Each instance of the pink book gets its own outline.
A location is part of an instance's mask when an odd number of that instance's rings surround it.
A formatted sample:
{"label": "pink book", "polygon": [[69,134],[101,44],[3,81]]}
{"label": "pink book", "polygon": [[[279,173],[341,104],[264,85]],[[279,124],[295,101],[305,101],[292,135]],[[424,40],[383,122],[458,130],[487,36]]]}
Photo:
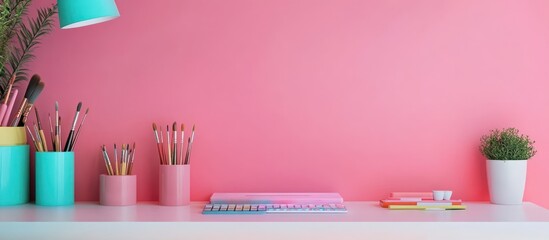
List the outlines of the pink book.
{"label": "pink book", "polygon": [[334,204],[343,203],[343,199],[339,193],[214,193],[210,198],[210,202],[213,204]]}

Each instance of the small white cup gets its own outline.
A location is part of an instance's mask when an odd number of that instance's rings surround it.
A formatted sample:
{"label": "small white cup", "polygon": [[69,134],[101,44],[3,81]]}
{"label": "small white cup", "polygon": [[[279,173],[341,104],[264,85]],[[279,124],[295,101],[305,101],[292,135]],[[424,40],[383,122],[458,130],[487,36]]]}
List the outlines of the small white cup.
{"label": "small white cup", "polygon": [[440,201],[444,199],[444,197],[445,191],[439,190],[433,190],[433,199],[436,201]]}
{"label": "small white cup", "polygon": [[444,196],[443,199],[446,200],[451,200],[452,193],[453,192],[449,190],[445,190],[444,192]]}

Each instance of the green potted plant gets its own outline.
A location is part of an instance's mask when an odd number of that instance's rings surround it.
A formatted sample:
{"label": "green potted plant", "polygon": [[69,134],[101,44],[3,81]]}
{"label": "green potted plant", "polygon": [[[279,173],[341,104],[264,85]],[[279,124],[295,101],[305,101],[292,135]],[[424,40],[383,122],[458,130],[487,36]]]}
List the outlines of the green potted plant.
{"label": "green potted plant", "polygon": [[535,155],[536,151],[533,144],[536,143],[527,136],[520,134],[518,130],[513,128],[500,129],[491,130],[489,134],[482,136],[481,141],[480,151],[486,158],[488,183],[490,195],[490,202],[497,204],[521,204],[523,197],[526,179],[527,167],[527,161]]}

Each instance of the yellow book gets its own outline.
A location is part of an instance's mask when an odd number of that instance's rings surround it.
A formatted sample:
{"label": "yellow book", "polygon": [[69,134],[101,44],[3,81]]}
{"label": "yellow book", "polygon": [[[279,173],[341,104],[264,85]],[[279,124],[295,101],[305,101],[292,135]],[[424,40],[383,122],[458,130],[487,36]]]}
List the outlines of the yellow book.
{"label": "yellow book", "polygon": [[389,205],[388,208],[394,210],[465,210],[467,206],[463,205],[441,206],[426,206],[408,205]]}

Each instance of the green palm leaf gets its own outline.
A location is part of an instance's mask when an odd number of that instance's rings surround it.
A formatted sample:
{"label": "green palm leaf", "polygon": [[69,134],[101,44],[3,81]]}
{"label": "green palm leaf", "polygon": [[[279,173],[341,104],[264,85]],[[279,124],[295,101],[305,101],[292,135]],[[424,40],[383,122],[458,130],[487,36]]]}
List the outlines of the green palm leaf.
{"label": "green palm leaf", "polygon": [[[20,21],[15,28],[16,32],[12,40],[13,47],[8,49],[9,53],[7,56],[6,62],[4,65],[4,69],[0,75],[0,92],[3,93],[11,76],[15,75],[16,77],[15,82],[28,80],[28,69],[24,66],[35,58],[33,51],[40,42],[41,37],[49,33],[52,29],[54,16],[57,12],[57,5],[54,5],[48,8],[42,8],[37,10],[37,17],[29,19],[27,24]],[[31,0],[18,0],[22,2]],[[27,5],[25,5],[26,10]]]}
{"label": "green palm leaf", "polygon": [[41,37],[49,33],[52,29],[53,16],[57,13],[57,7],[55,4],[53,7],[38,9],[38,14],[35,19],[30,19],[28,25],[24,24],[20,24],[19,32],[16,34],[17,46],[11,52],[8,61],[8,67],[4,69],[6,74],[0,77],[2,82],[7,82],[14,73],[16,77],[15,82],[29,79],[28,78],[28,70],[24,65],[34,59],[33,50],[40,42]]}
{"label": "green palm leaf", "polygon": [[[5,75],[4,68],[5,64],[8,60],[10,56],[9,52],[11,48],[9,47],[10,41],[14,36],[21,22],[22,17],[26,14],[28,6],[30,5],[31,0],[2,0],[2,4],[0,6],[0,77]],[[7,84],[7,82],[0,79],[0,94],[4,88]]]}

